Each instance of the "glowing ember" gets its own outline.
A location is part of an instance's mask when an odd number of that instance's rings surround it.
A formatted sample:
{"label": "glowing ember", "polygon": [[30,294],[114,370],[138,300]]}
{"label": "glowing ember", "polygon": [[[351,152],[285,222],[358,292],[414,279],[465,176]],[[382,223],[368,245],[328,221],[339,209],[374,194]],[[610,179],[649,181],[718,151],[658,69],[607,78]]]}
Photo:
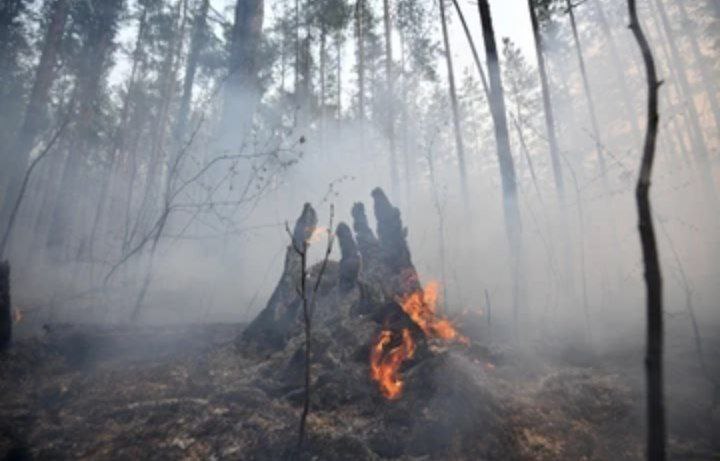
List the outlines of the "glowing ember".
{"label": "glowing ember", "polygon": [[328,228],[321,226],[316,226],[312,231],[311,235],[308,239],[308,243],[312,244],[313,243],[317,243],[321,241],[329,235]]}
{"label": "glowing ember", "polygon": [[429,282],[424,290],[418,290],[398,300],[403,310],[423,332],[429,339],[442,339],[448,341],[458,341],[467,345],[468,340],[458,332],[449,320],[439,317],[437,313],[437,305],[439,289],[439,284],[436,282]]}
{"label": "glowing ember", "polygon": [[24,316],[23,315],[22,311],[18,308],[14,308],[12,312],[13,319],[13,323],[17,324],[18,323],[22,321]]}
{"label": "glowing ember", "polygon": [[404,384],[399,373],[399,369],[404,361],[413,357],[415,350],[415,344],[411,336],[409,329],[403,329],[400,344],[390,347],[393,337],[391,330],[382,330],[371,350],[370,362],[371,368],[371,376],[373,380],[377,381],[381,392],[385,397],[392,400],[400,397]]}
{"label": "glowing ember", "polygon": [[[401,334],[401,341],[393,345],[393,332],[386,329],[382,331],[372,346],[370,357],[371,377],[378,383],[381,393],[387,398],[392,400],[400,397],[404,384],[400,375],[399,370],[403,362],[413,357],[415,350],[415,344],[409,329],[403,328]],[[460,334],[449,320],[439,317],[437,313],[437,306],[439,286],[438,282],[430,282],[424,290],[418,290],[398,300],[403,310],[409,317],[423,332],[430,339],[440,339],[446,341],[457,341],[468,345],[468,339]]]}

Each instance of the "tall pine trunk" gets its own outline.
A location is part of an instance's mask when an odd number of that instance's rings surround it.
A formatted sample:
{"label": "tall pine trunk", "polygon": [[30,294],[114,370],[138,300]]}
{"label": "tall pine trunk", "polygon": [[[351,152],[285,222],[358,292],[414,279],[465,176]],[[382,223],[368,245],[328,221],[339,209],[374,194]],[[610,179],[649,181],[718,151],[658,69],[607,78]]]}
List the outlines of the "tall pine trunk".
{"label": "tall pine trunk", "polygon": [[394,83],[392,41],[390,9],[389,0],[383,0],[383,17],[385,37],[385,55],[386,87],[387,95],[386,99],[387,109],[387,133],[389,145],[389,153],[391,184],[394,194],[397,195],[398,191],[399,178],[397,162],[395,131]]}
{"label": "tall pine trunk", "polygon": [[572,4],[571,0],[566,0],[567,12],[569,16],[574,45],[578,61],[583,88],[587,103],[591,125],[592,133],[596,147],[599,165],[602,174],[604,178],[606,173],[606,168],[603,150],[603,144],[597,119],[597,114],[591,89],[589,82],[584,58],[577,27],[574,11],[575,5]]}
{"label": "tall pine trunk", "polygon": [[533,32],[536,56],[538,64],[538,71],[540,78],[543,101],[545,128],[548,138],[549,150],[557,194],[560,200],[564,200],[564,184],[560,159],[560,151],[556,132],[554,112],[552,104],[543,48],[543,44],[536,11],[532,0],[528,0],[528,7],[530,14]]}
{"label": "tall pine trunk", "polygon": [[680,16],[681,27],[683,32],[690,44],[691,51],[695,64],[700,72],[703,87],[705,92],[711,109],[712,115],[716,130],[720,131],[720,105],[718,102],[716,82],[712,72],[708,67],[707,62],[702,53],[697,39],[694,32],[690,26],[690,22],[685,5],[681,0],[676,3]]}
{"label": "tall pine trunk", "polygon": [[630,123],[631,131],[634,139],[640,139],[640,130],[633,106],[632,99],[626,78],[623,70],[624,66],[618,50],[616,42],[613,36],[606,16],[602,6],[600,0],[592,0],[591,5],[595,12],[605,41],[608,47],[616,82],[619,87],[627,119]]}
{"label": "tall pine trunk", "polygon": [[357,43],[356,47],[357,53],[358,104],[359,110],[359,117],[361,121],[365,119],[365,50],[363,21],[364,15],[364,0],[357,0],[356,7],[356,37]]}
{"label": "tall pine trunk", "polygon": [[463,198],[467,206],[469,198],[468,195],[467,175],[465,161],[465,151],[462,136],[461,124],[460,120],[454,71],[451,51],[447,27],[447,21],[445,7],[445,0],[438,0],[440,8],[440,14],[446,63],[448,75],[448,86],[452,112],[454,132],[458,159],[458,165]]}
{"label": "tall pine trunk", "polygon": [[44,37],[41,55],[24,117],[12,149],[9,164],[10,178],[0,214],[0,220],[7,219],[19,190],[24,170],[28,163],[28,156],[46,120],[50,89],[56,78],[57,55],[61,46],[69,9],[68,0],[55,0],[51,8],[50,21]]}
{"label": "tall pine trunk", "polygon": [[707,198],[714,204],[718,204],[716,186],[712,176],[712,167],[708,155],[708,151],[703,134],[698,113],[684,66],[677,44],[673,39],[671,26],[664,5],[658,0],[650,3],[651,7],[655,6],[660,25],[669,51],[670,57],[669,67],[673,69],[675,78],[679,86],[681,94],[685,101],[684,105],[687,109],[688,131],[693,150]]}
{"label": "tall pine trunk", "polygon": [[501,176],[503,205],[506,231],[509,242],[512,260],[513,310],[516,338],[519,337],[519,306],[520,286],[521,226],[515,169],[511,152],[504,95],[501,77],[497,48],[488,0],[479,0],[478,5],[487,60],[490,95],[490,107],[494,125],[498,160]]}

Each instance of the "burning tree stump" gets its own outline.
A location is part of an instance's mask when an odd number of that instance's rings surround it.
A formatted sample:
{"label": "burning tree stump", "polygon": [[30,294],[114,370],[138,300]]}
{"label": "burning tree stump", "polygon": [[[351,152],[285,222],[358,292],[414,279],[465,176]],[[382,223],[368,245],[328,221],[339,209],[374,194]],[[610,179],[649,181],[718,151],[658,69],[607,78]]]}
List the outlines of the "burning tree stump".
{"label": "burning tree stump", "polygon": [[[341,261],[329,261],[313,302],[312,321],[312,414],[317,416],[351,406],[362,411],[378,412],[385,421],[363,444],[382,456],[394,456],[409,452],[430,453],[437,449],[446,452],[458,436],[477,446],[478,437],[489,437],[486,449],[491,451],[500,446],[502,429],[496,423],[500,407],[483,381],[484,370],[462,355],[467,340],[437,310],[438,287],[431,283],[423,290],[412,260],[399,210],[392,205],[383,191],[377,187],[372,193],[377,232],[371,230],[363,203],[356,203],[352,210],[354,236],[346,222],[337,225],[336,234],[341,250]],[[301,271],[293,247],[288,246],[283,274],[265,308],[242,334],[237,343],[241,351],[269,358],[274,364],[258,374],[257,385],[273,396],[285,398],[297,406],[302,404],[304,358],[301,298],[297,288]],[[294,227],[294,236],[307,239],[318,223],[314,210],[306,204]],[[316,283],[322,262],[307,270],[307,282],[311,287]],[[313,451],[313,428],[310,422],[308,450]],[[435,433],[444,443],[429,443]],[[474,434],[477,428],[489,428],[486,434]],[[395,436],[400,433],[407,434],[401,441]],[[404,444],[416,444],[413,450]],[[448,384],[446,376],[455,380]]]}
{"label": "burning tree stump", "polygon": [[10,292],[10,267],[8,261],[0,261],[0,351],[6,350],[10,345],[12,334],[12,318]]}

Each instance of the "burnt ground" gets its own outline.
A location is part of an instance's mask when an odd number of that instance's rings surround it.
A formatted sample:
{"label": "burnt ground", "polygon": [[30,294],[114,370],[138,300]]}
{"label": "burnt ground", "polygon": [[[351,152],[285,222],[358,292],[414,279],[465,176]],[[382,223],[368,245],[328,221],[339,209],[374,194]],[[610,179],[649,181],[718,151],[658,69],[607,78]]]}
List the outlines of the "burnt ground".
{"label": "burnt ground", "polygon": [[[643,458],[643,390],[641,348],[618,345],[603,352],[546,335],[553,344],[511,340],[497,321],[491,326],[470,314],[455,320],[466,341],[449,343],[430,337],[406,311],[403,298],[424,291],[411,259],[400,214],[379,188],[372,192],[377,231],[371,230],[361,202],[352,207],[353,228],[341,222],[336,231],[342,259],[304,269],[297,248],[312,235],[318,221],[314,210],[307,204],[297,220],[279,280],[265,307],[249,325],[134,326],[49,325],[19,340],[0,359],[0,459],[104,459],[381,460],[634,460]],[[693,355],[667,358],[674,363],[668,370],[669,444],[673,459],[692,460],[720,459],[720,413],[710,408],[707,384],[699,380]],[[396,339],[407,333],[417,346],[400,368],[406,385],[399,400],[386,401],[370,377],[369,355],[381,329]],[[298,426],[303,401],[305,360],[302,298],[297,291],[303,279],[313,290],[309,311],[312,319],[312,392],[307,438],[301,450],[297,450]],[[708,351],[718,351],[717,338],[708,338]],[[382,345],[383,354],[390,354],[395,344]]]}
{"label": "burnt ground", "polygon": [[[0,459],[284,459],[292,457],[312,459],[607,459],[642,459],[641,393],[636,380],[626,379],[621,369],[628,355],[603,358],[597,362],[615,361],[616,369],[577,364],[578,359],[551,349],[544,358],[528,358],[510,351],[489,353],[476,347],[436,351],[433,366],[443,368],[449,361],[462,367],[446,367],[445,381],[427,385],[420,365],[404,371],[409,387],[401,400],[390,402],[381,397],[366,373],[354,382],[328,384],[314,396],[306,451],[299,456],[293,452],[301,403],[298,393],[289,388],[284,394],[265,381],[269,368],[277,367],[279,356],[263,357],[239,351],[234,340],[243,325],[201,325],[178,327],[110,327],[57,325],[38,336],[21,340],[0,361]],[[719,447],[710,445],[711,436],[694,430],[674,434],[671,440],[672,459],[718,459]],[[473,440],[455,440],[444,425],[427,413],[436,405],[439,415],[446,418],[447,402],[431,403],[440,398],[462,397],[466,391],[474,393],[474,401],[456,401],[452,404],[453,424],[473,424],[486,435]]]}

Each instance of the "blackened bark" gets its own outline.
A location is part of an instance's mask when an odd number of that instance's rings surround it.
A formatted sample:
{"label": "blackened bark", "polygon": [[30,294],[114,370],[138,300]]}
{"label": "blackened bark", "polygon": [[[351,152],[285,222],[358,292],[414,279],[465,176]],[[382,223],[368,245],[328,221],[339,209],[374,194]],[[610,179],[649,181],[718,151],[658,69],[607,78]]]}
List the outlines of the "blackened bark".
{"label": "blackened bark", "polygon": [[356,284],[360,268],[360,258],[357,246],[348,225],[342,222],[337,226],[336,233],[341,251],[341,259],[339,265],[339,285],[342,291],[347,291],[353,288]]}
{"label": "blackened bark", "polygon": [[521,224],[518,203],[516,176],[510,146],[505,103],[497,50],[490,8],[487,0],[479,0],[478,4],[488,65],[488,71],[490,90],[490,107],[494,124],[498,161],[500,168],[502,186],[505,224],[510,250],[513,293],[513,308],[515,336],[519,338],[520,281],[521,235]]}
{"label": "blackened bark", "polygon": [[518,227],[520,222],[519,211],[517,207],[517,187],[515,170],[511,153],[505,103],[500,71],[497,48],[489,5],[487,0],[480,0],[478,4],[482,26],[483,35],[487,59],[490,93],[490,108],[494,123],[498,162],[500,166],[506,223],[509,233],[519,231]]}
{"label": "blackened bark", "polygon": [[641,50],[645,68],[648,91],[647,112],[647,125],[640,170],[636,190],[636,197],[639,220],[639,231],[644,263],[647,298],[647,340],[645,361],[647,385],[647,459],[653,461],[662,461],[666,459],[666,433],[663,388],[663,323],[662,278],[653,223],[649,192],[659,122],[658,105],[658,92],[660,85],[657,76],[654,59],[651,50],[638,19],[635,0],[628,0],[630,22],[629,26]]}
{"label": "blackened bark", "polygon": [[449,96],[450,96],[453,120],[454,132],[457,152],[462,194],[466,204],[468,200],[467,179],[465,160],[465,154],[460,121],[455,79],[450,44],[448,35],[446,14],[445,7],[445,0],[439,0],[441,22],[446,62],[448,74]]}

